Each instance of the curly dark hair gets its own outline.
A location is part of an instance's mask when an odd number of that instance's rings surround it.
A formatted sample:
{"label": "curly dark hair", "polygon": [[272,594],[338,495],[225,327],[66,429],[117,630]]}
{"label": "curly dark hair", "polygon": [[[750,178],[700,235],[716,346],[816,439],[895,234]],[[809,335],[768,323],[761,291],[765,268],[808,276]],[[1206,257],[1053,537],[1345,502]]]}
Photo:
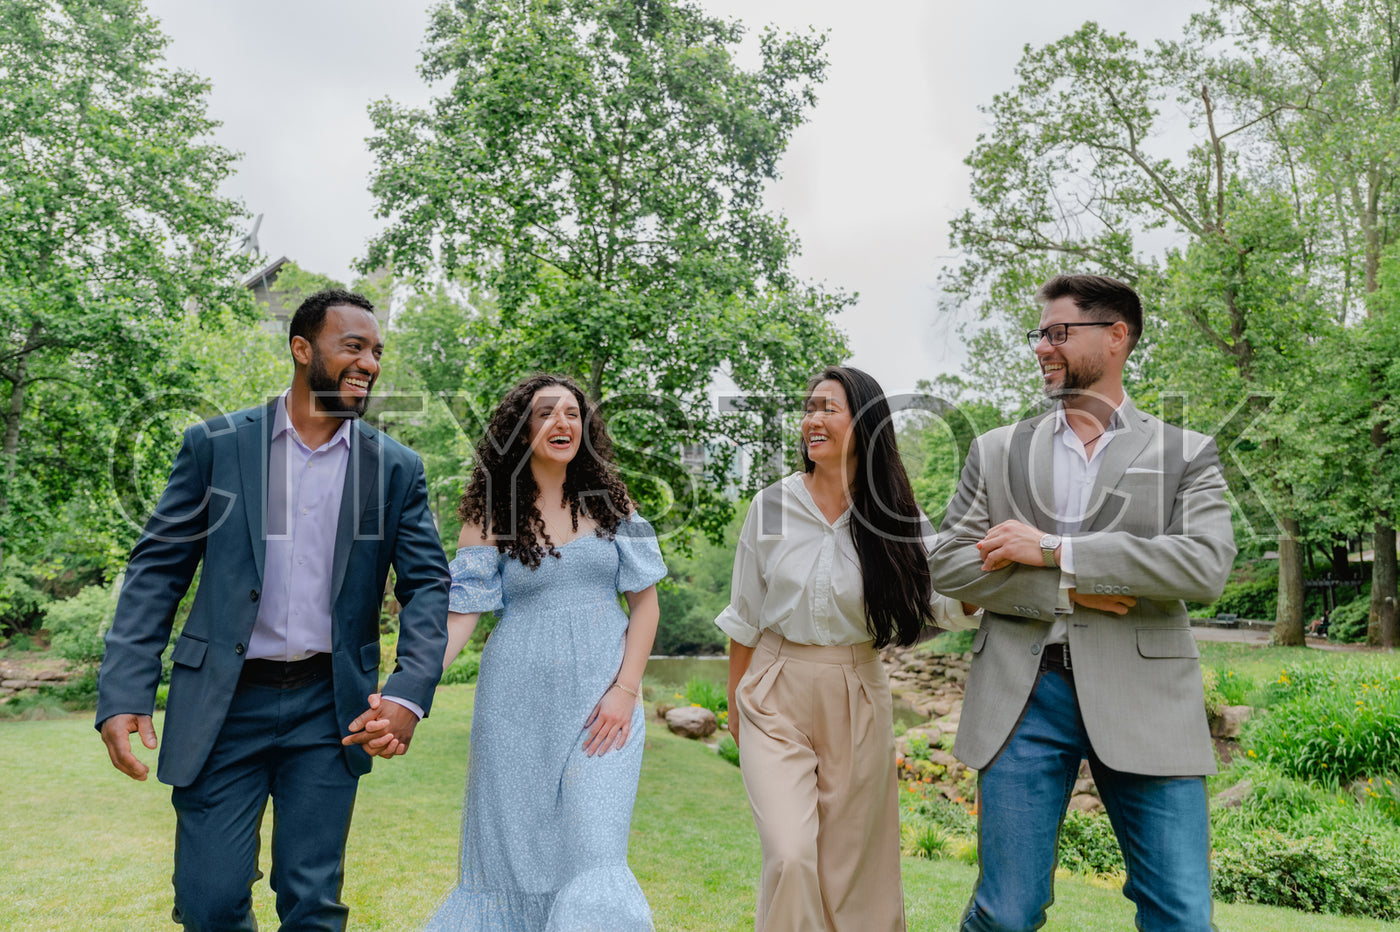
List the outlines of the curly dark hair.
{"label": "curly dark hair", "polygon": [[583,418],[582,446],[567,467],[564,485],[564,499],[569,503],[573,530],[578,531],[580,514],[598,523],[597,535],[610,540],[631,509],[630,497],[614,463],[613,445],[601,415],[573,380],[560,376],[539,373],[518,383],[501,401],[476,449],[474,468],[456,513],[464,522],[475,523],[494,536],[498,551],[512,556],[528,567],[537,568],[546,554],[558,558],[562,556],[548,534],[538,504],[539,491],[529,464],[529,422],[533,397],[542,387],[561,386],[574,395]]}

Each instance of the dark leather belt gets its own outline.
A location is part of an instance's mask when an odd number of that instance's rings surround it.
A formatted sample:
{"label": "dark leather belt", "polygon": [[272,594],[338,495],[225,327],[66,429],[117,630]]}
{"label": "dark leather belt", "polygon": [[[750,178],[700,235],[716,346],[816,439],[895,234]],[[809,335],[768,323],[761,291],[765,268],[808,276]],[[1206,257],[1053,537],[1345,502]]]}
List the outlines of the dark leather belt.
{"label": "dark leather belt", "polygon": [[1072,670],[1069,647],[1067,643],[1045,644],[1042,653],[1042,669],[1055,669],[1067,672]]}
{"label": "dark leather belt", "polygon": [[332,671],[331,657],[330,653],[317,653],[302,660],[286,662],[264,659],[248,659],[244,661],[240,677],[240,684],[283,689],[299,688],[330,676]]}

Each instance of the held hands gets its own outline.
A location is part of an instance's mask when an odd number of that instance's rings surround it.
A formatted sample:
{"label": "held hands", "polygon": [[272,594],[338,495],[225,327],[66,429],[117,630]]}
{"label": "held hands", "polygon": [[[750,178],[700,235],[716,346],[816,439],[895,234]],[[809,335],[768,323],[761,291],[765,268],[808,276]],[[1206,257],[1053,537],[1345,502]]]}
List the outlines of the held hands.
{"label": "held hands", "polygon": [[1079,593],[1076,589],[1071,588],[1067,591],[1072,602],[1090,609],[1124,616],[1136,603],[1136,597],[1125,595],[1118,595]]}
{"label": "held hands", "polygon": [[[1045,536],[1043,532],[1020,521],[1009,520],[994,526],[976,546],[983,559],[982,571],[995,571],[1016,563],[1039,567],[1045,565],[1039,541]],[[1056,557],[1058,562],[1059,556],[1057,548]]]}
{"label": "held hands", "polygon": [[593,710],[584,727],[590,733],[583,750],[590,756],[601,755],[624,746],[629,738],[636,698],[614,683],[608,689]]}
{"label": "held hands", "polygon": [[376,693],[368,697],[369,708],[349,724],[350,734],[342,739],[342,745],[360,744],[369,755],[387,758],[406,754],[418,721],[417,716],[410,710]]}
{"label": "held hands", "polygon": [[150,715],[123,714],[112,715],[102,723],[100,732],[114,767],[131,778],[141,781],[146,781],[149,768],[131,752],[129,735],[139,733],[145,748],[154,750],[157,746],[157,740]]}

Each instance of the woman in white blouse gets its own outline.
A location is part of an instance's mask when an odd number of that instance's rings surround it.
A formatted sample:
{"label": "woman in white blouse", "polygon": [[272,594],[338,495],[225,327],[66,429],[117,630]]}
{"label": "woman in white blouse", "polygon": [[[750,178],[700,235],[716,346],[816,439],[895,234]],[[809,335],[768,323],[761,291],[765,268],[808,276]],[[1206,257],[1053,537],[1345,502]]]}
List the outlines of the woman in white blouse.
{"label": "woman in white blouse", "polygon": [[918,508],[897,450],[889,406],[878,383],[864,371],[831,366],[810,381],[799,443],[806,469],[760,491],[751,505],[738,542],[730,604],[715,622],[730,638],[729,727],[740,747],[741,768],[763,851],[755,927],[758,932],[894,932],[905,929],[899,862],[900,838],[890,690],[876,651],[888,643],[911,644],[927,623],[966,621],[960,603],[933,596],[925,542],[933,530]]}

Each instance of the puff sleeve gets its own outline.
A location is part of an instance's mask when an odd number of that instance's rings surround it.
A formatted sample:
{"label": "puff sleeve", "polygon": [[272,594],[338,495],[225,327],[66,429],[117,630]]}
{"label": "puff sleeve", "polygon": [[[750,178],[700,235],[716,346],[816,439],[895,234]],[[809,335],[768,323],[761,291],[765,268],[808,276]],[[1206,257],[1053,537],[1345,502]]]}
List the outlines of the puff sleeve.
{"label": "puff sleeve", "polygon": [[615,589],[620,592],[641,592],[665,577],[667,572],[654,530],[646,519],[634,512],[617,527],[615,539],[618,555],[618,566]]}
{"label": "puff sleeve", "polygon": [[499,554],[495,546],[473,546],[460,548],[449,565],[451,580],[448,611],[466,614],[500,610],[503,606],[501,572]]}

